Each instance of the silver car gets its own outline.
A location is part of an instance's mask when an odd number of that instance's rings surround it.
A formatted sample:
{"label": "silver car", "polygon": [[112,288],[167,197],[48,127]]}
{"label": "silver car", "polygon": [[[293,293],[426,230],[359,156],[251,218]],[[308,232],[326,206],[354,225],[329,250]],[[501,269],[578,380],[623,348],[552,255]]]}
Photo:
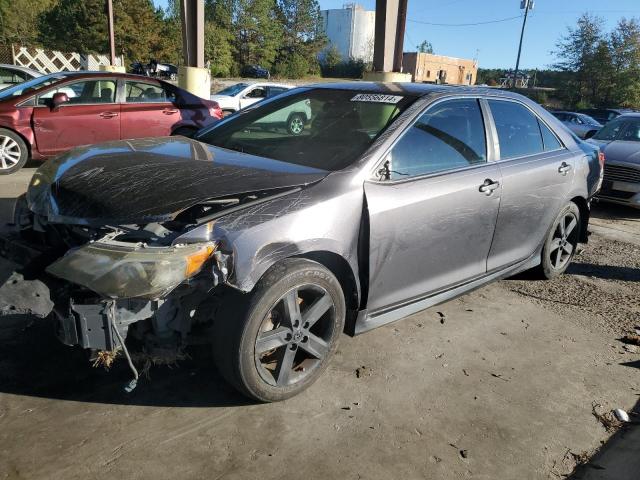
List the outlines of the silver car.
{"label": "silver car", "polygon": [[582,139],[586,139],[591,137],[603,126],[598,121],[587,115],[582,113],[559,111],[555,111],[551,113],[579,137]]}
{"label": "silver car", "polygon": [[7,64],[0,64],[0,89],[2,89],[35,78],[42,76],[43,74],[30,68],[17,65]]}
{"label": "silver car", "polygon": [[604,170],[604,181],[598,197],[609,202],[623,204],[640,209],[640,113],[630,113],[619,116],[605,125],[606,126],[588,141],[600,148],[606,158]]}
{"label": "silver car", "polygon": [[[138,373],[131,358],[176,356],[192,343],[212,342],[216,364],[225,378],[245,395],[261,401],[285,400],[310,386],[327,366],[343,331],[352,335],[366,332],[504,277],[528,270],[546,279],[564,273],[581,242],[586,242],[590,203],[601,183],[602,160],[597,148],[582,143],[541,107],[518,94],[475,88],[354,82],[301,87],[250,107],[198,133],[193,140],[183,137],[131,140],[79,148],[44,164],[33,176],[25,201],[16,210],[18,232],[0,242],[1,254],[23,265],[28,275],[12,277],[0,291],[0,309],[12,314],[33,312],[49,314],[63,343],[89,349],[95,362],[107,362],[122,352],[134,377],[127,389],[135,388]],[[309,107],[310,120],[297,136],[277,127],[284,112],[301,103]],[[143,351],[134,357],[128,352],[135,345]]]}

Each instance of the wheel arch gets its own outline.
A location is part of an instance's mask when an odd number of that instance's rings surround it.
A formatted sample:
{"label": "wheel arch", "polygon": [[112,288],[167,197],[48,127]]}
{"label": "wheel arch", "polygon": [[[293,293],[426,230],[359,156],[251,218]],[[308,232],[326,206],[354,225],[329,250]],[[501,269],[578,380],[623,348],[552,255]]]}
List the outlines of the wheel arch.
{"label": "wheel arch", "polygon": [[17,130],[16,129],[0,125],[0,129],[8,130],[9,131],[19,136],[25,144],[27,148],[28,155],[28,159],[31,159],[32,157],[33,146],[31,142],[24,134]]}
{"label": "wheel arch", "polygon": [[580,212],[580,232],[579,243],[587,243],[588,239],[588,227],[590,215],[590,210],[589,205],[587,201],[584,197],[580,196],[576,196],[571,199],[572,203],[576,204]]}

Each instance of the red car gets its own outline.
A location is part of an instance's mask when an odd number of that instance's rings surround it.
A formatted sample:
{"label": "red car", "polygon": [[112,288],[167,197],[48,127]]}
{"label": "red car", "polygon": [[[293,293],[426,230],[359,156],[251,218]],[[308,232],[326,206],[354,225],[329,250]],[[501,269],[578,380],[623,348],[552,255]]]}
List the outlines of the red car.
{"label": "red car", "polygon": [[77,146],[92,144],[113,140],[188,134],[222,118],[222,111],[216,102],[201,98],[166,82],[142,76],[103,72],[61,72],[40,77],[0,90],[0,174],[10,174],[20,169],[28,159],[44,160]]}

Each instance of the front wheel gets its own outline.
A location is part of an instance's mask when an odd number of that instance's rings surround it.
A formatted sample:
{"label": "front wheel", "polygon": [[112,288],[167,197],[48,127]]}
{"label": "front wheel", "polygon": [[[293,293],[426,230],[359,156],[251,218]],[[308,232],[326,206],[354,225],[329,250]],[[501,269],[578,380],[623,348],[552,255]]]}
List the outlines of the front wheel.
{"label": "front wheel", "polygon": [[227,314],[221,315],[215,323],[214,354],[219,371],[228,381],[244,394],[254,399],[265,402],[280,401],[298,394],[316,381],[325,369],[337,346],[338,339],[344,327],[346,307],[343,293],[339,282],[332,273],[318,263],[302,259],[288,259],[268,271],[254,289],[245,309],[240,306],[247,303],[245,298],[237,299]]}
{"label": "front wheel", "polygon": [[298,135],[302,134],[305,124],[305,118],[302,114],[296,113],[290,116],[287,122],[287,129],[290,135]]}
{"label": "front wheel", "polygon": [[570,264],[576,252],[580,237],[581,222],[580,221],[580,211],[576,204],[571,202],[563,209],[556,219],[543,247],[541,262],[537,272],[545,279],[552,279],[564,273]]}
{"label": "front wheel", "polygon": [[5,174],[11,174],[21,169],[27,161],[28,157],[28,150],[26,145],[22,138],[19,135],[12,131],[7,129],[0,129],[0,175]]}

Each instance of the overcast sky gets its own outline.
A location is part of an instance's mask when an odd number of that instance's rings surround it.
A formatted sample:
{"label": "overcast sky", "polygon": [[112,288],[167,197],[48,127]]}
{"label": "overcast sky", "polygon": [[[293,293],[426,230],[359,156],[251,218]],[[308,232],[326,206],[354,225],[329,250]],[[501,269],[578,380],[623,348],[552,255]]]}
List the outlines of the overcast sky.
{"label": "overcast sky", "polygon": [[[515,64],[522,19],[518,18],[488,24],[457,26],[451,24],[468,24],[494,21],[517,17],[522,13],[519,0],[409,0],[409,9],[404,51],[415,50],[416,46],[424,40],[430,41],[434,48],[434,53],[469,58],[478,58],[480,67],[489,68],[499,67],[512,68]],[[523,68],[545,68],[554,63],[552,52],[558,39],[566,30],[567,26],[575,25],[576,20],[582,13],[587,11],[600,16],[606,20],[608,27],[613,27],[620,17],[640,17],[640,0],[536,0],[534,10],[530,12],[525,33],[521,63]],[[342,8],[345,0],[319,0],[321,8]],[[369,9],[375,9],[375,0],[360,0],[360,4]],[[157,5],[166,6],[166,0],[153,0]],[[445,25],[430,25],[418,22],[436,23]]]}

